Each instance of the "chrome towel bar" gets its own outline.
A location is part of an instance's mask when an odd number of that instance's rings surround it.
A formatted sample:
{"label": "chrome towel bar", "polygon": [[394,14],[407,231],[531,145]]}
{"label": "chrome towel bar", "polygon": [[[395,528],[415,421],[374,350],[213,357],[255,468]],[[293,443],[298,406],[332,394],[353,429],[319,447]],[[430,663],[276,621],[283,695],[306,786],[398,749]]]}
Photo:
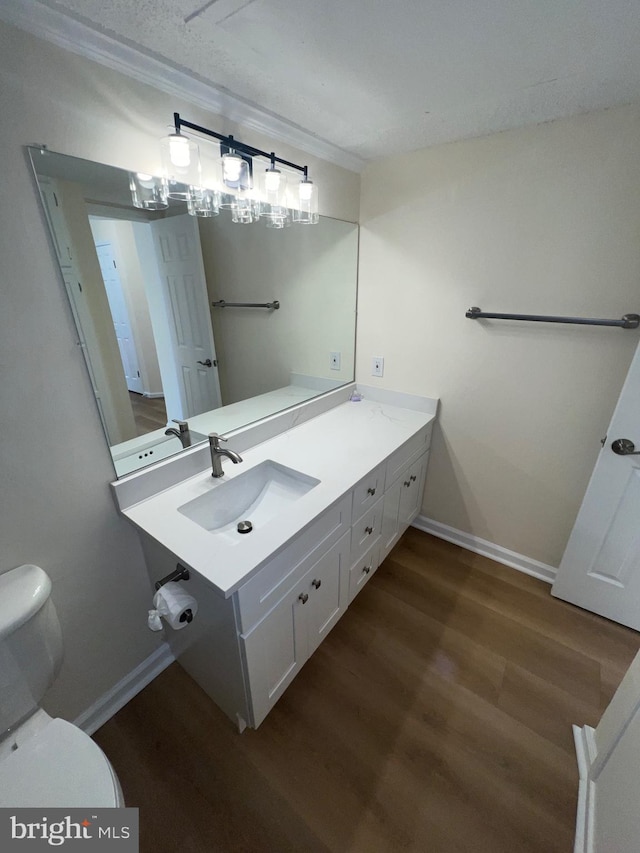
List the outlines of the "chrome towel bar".
{"label": "chrome towel bar", "polygon": [[614,326],[626,329],[636,329],[640,324],[640,315],[631,313],[625,314],[620,320],[609,319],[536,315],[510,314],[490,312],[483,312],[479,307],[472,307],[465,314],[466,318],[475,319],[484,318],[539,322],[574,324],[597,326]]}
{"label": "chrome towel bar", "polygon": [[217,308],[234,307],[263,308],[271,310],[275,310],[279,309],[280,305],[279,301],[275,300],[267,303],[239,303],[227,302],[223,300],[212,301],[212,306]]}

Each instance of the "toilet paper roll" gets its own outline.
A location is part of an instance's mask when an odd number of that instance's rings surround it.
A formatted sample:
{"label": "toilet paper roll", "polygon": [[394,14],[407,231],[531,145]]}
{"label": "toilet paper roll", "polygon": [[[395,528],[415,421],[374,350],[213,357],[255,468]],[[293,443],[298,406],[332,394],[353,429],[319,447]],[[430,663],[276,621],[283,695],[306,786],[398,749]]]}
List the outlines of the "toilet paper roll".
{"label": "toilet paper roll", "polygon": [[197,600],[186,591],[182,585],[176,582],[168,582],[157,591],[153,599],[154,609],[149,611],[148,624],[150,629],[156,631],[161,630],[162,626],[161,617],[175,630],[179,630],[187,626],[191,620],[189,616],[189,610],[192,618],[196,615],[198,607]]}

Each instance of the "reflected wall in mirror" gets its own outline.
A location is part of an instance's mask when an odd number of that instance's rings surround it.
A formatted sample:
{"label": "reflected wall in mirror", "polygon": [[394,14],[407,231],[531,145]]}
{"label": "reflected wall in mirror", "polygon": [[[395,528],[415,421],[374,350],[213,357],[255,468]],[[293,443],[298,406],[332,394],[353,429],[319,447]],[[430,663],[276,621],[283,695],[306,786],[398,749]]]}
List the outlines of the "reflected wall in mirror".
{"label": "reflected wall in mirror", "polygon": [[[321,216],[317,226],[276,229],[234,223],[223,213],[211,219],[189,216],[183,203],[171,201],[165,211],[148,211],[133,207],[127,171],[36,148],[29,149],[51,236],[69,299],[117,476],[122,476],[206,439],[208,432],[226,433],[349,382],[354,379],[358,225]],[[278,303],[279,308],[213,307],[213,303]]]}

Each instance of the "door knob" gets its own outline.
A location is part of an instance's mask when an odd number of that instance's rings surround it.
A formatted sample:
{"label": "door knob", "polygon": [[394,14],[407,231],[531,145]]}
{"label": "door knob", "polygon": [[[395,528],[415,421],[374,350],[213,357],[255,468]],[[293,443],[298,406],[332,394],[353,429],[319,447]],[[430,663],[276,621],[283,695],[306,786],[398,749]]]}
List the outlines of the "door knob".
{"label": "door knob", "polygon": [[636,451],[633,441],[625,438],[621,438],[613,441],[611,447],[614,452],[619,455],[640,455],[640,451]]}
{"label": "door knob", "polygon": [[198,359],[197,363],[207,367],[217,366],[217,362],[212,362],[211,358],[207,358],[207,359],[203,361]]}

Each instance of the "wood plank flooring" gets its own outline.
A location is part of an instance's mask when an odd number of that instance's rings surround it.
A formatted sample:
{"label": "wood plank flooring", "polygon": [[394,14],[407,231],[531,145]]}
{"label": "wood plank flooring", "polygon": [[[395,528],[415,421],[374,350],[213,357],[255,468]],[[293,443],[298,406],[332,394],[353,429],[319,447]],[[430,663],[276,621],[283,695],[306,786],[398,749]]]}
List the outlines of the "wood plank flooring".
{"label": "wood plank flooring", "polygon": [[177,663],[172,665],[95,735],[119,775],[128,805],[140,807],[141,853],[288,853],[456,852],[495,853],[572,851],[578,780],[571,723],[595,725],[640,645],[640,634],[550,597],[549,585],[411,528],[307,664],[259,729],[240,734]]}
{"label": "wood plank flooring", "polygon": [[150,398],[133,392],[129,392],[129,398],[131,403],[133,414],[138,436],[146,435],[148,433],[167,425],[167,415],[164,397]]}

